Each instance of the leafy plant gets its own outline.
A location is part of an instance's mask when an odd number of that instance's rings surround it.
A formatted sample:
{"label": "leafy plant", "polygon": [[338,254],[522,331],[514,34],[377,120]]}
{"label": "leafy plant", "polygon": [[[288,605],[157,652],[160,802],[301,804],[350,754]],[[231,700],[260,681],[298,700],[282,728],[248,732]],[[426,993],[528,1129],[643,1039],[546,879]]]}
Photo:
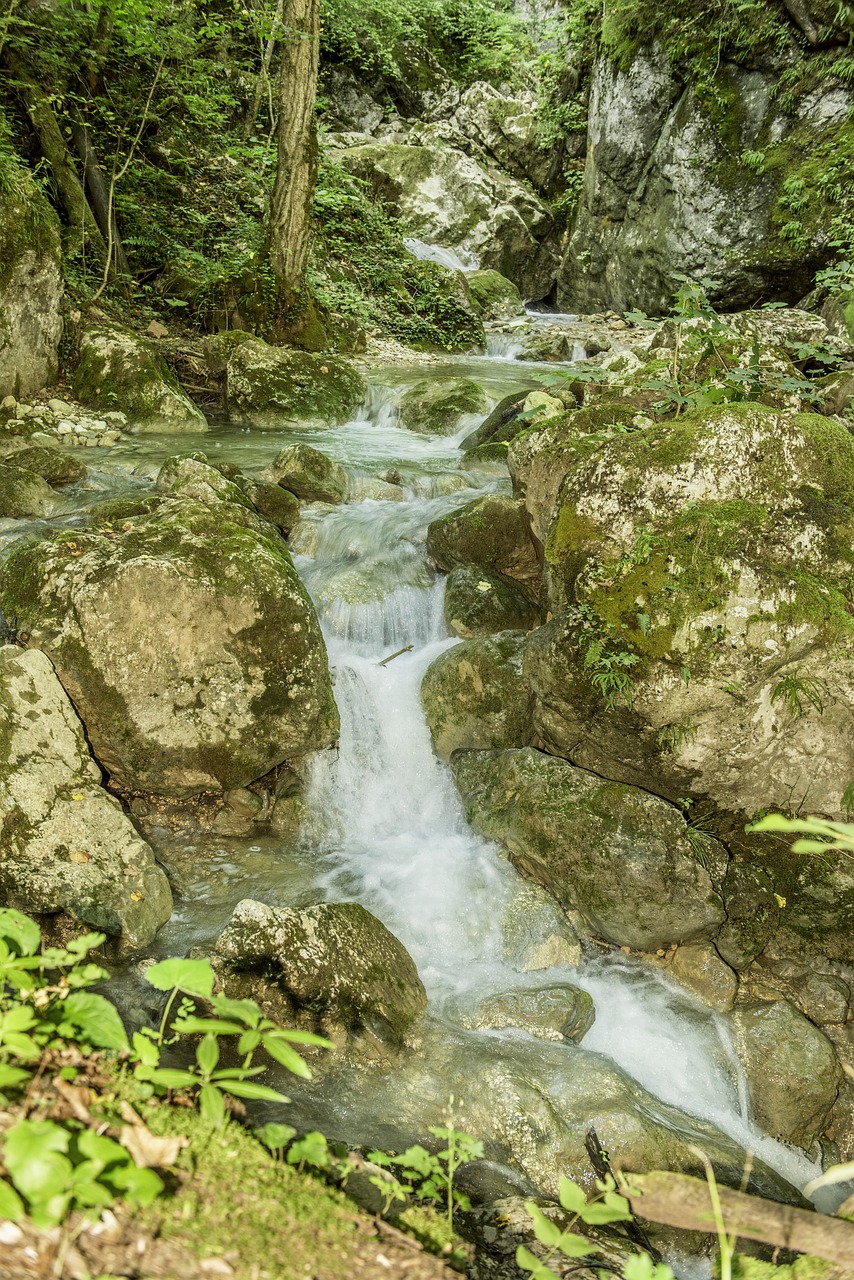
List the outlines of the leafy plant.
{"label": "leafy plant", "polygon": [[801,675],[799,667],[778,680],[771,694],[771,703],[781,700],[792,719],[797,719],[805,714],[805,703],[815,709],[822,715],[829,688],[825,681],[819,677]]}

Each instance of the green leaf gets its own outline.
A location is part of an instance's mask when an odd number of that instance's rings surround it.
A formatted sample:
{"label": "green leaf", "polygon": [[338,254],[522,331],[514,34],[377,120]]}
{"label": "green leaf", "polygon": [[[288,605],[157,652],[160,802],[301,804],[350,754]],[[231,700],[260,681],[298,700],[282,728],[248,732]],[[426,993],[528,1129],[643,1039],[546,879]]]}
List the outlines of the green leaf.
{"label": "green leaf", "polygon": [[17,1089],[32,1077],[32,1072],[23,1068],[15,1067],[5,1064],[0,1064],[0,1090]]}
{"label": "green leaf", "polygon": [[551,1268],[547,1266],[524,1246],[518,1245],[516,1253],[516,1263],[520,1269],[530,1272],[535,1280],[555,1280],[556,1274]]}
{"label": "green leaf", "polygon": [[238,1042],[237,1049],[240,1055],[252,1054],[261,1042],[261,1033],[255,1029],[249,1028],[243,1032]]}
{"label": "green leaf", "polygon": [[193,1016],[187,1016],[176,1019],[172,1026],[173,1030],[181,1034],[187,1035],[202,1034],[227,1035],[243,1033],[244,1027],[238,1023],[217,1019],[210,1019]]}
{"label": "green leaf", "polygon": [[36,956],[41,940],[41,931],[37,924],[22,913],[10,908],[1,908],[0,913],[0,937],[10,940],[21,956]]}
{"label": "green leaf", "polygon": [[115,1163],[126,1163],[131,1159],[128,1151],[119,1143],[108,1137],[97,1133],[93,1130],[87,1129],[78,1135],[76,1142],[77,1151],[88,1160],[96,1163],[102,1170]]}
{"label": "green leaf", "polygon": [[296,1134],[296,1130],[288,1125],[274,1122],[270,1122],[254,1130],[254,1136],[272,1151],[284,1148]]}
{"label": "green leaf", "polygon": [[156,1067],[160,1059],[160,1049],[149,1037],[134,1031],[132,1038],[132,1048],[134,1054],[141,1064],[147,1067]]}
{"label": "green leaf", "polygon": [[28,1005],[19,1005],[12,1008],[5,1014],[0,1017],[0,1038],[7,1031],[26,1031],[33,1027],[37,1021],[33,1009]]}
{"label": "green leaf", "polygon": [[71,1163],[65,1155],[70,1143],[70,1133],[50,1121],[37,1121],[21,1120],[7,1132],[3,1151],[6,1167],[17,1190],[33,1203],[47,1200],[66,1191],[72,1171]]}
{"label": "green leaf", "polygon": [[190,1071],[165,1068],[158,1068],[153,1070],[147,1070],[143,1078],[149,1080],[153,1083],[171,1089],[177,1089],[199,1085],[199,1077]]}
{"label": "green leaf", "polygon": [[262,1044],[266,1051],[276,1061],[294,1074],[305,1079],[312,1079],[312,1073],[310,1069],[298,1053],[286,1043],[269,1033],[262,1036]]}
{"label": "green leaf", "polygon": [[204,1035],[196,1050],[196,1059],[203,1075],[208,1078],[216,1067],[220,1056],[220,1049],[215,1035],[209,1033]]}
{"label": "green leaf", "polygon": [[548,1219],[532,1200],[525,1203],[525,1208],[531,1219],[535,1236],[542,1243],[552,1249],[556,1248],[561,1238],[561,1231],[559,1227]]}
{"label": "green leaf", "polygon": [[215,1012],[226,1018],[238,1020],[251,1027],[256,1026],[261,1016],[261,1011],[256,1002],[250,999],[237,1000],[221,995],[212,997],[211,1006]]}
{"label": "green leaf", "polygon": [[226,1114],[224,1097],[222,1092],[215,1084],[207,1083],[202,1085],[199,1096],[201,1116],[211,1124],[220,1125],[224,1123]]}
{"label": "green leaf", "polygon": [[243,1080],[223,1080],[222,1084],[226,1091],[238,1097],[255,1100],[275,1101],[287,1103],[291,1100],[282,1093],[267,1086],[261,1085],[253,1081]]}
{"label": "green leaf", "polygon": [[23,1217],[25,1212],[24,1205],[20,1197],[11,1185],[4,1180],[0,1178],[0,1219],[12,1221],[18,1221]]}
{"label": "green leaf", "polygon": [[587,1208],[586,1196],[582,1188],[570,1179],[562,1176],[560,1182],[559,1197],[561,1206],[570,1213],[582,1216]]}
{"label": "green leaf", "polygon": [[315,1167],[322,1168],[329,1164],[328,1142],[323,1134],[317,1131],[311,1131],[290,1147],[287,1156],[287,1160],[289,1164],[307,1163]]}
{"label": "green leaf", "polygon": [[334,1045],[329,1039],[314,1033],[286,1028],[276,1028],[276,1037],[292,1043],[310,1045],[324,1048],[333,1049]]}
{"label": "green leaf", "polygon": [[132,1162],[109,1170],[103,1176],[103,1181],[134,1206],[146,1207],[163,1191],[163,1181],[150,1168],[138,1168]]}
{"label": "green leaf", "polygon": [[633,1216],[629,1202],[624,1197],[613,1192],[607,1192],[602,1201],[596,1201],[587,1206],[582,1216],[585,1223],[592,1225],[602,1225],[622,1221],[631,1221]]}
{"label": "green leaf", "polygon": [[126,1033],[120,1017],[114,1005],[107,998],[92,992],[74,991],[61,1004],[63,1019],[72,1023],[80,1030],[87,1041],[95,1047],[120,1051],[129,1047]]}
{"label": "green leaf", "polygon": [[170,991],[176,988],[193,995],[207,999],[213,994],[214,974],[210,963],[207,959],[200,960],[174,957],[157,963],[145,970],[145,977],[149,984],[161,991]]}

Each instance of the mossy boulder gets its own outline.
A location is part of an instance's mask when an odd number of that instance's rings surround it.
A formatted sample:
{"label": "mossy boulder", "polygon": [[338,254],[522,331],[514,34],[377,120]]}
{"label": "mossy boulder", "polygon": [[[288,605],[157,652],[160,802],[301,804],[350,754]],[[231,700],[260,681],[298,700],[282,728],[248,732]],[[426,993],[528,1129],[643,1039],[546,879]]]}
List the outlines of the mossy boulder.
{"label": "mossy boulder", "polygon": [[347,473],[343,467],[325,454],[306,444],[301,443],[284,447],[265,471],[265,478],[277,484],[300,500],[308,502],[343,503],[348,497],[349,483]]}
{"label": "mossy boulder", "polygon": [[84,478],[87,473],[85,465],[69,451],[42,444],[23,448],[7,456],[5,460],[8,466],[23,468],[42,477],[47,483],[53,487],[74,483]]}
{"label": "mossy boulder", "polygon": [[519,988],[490,996],[479,1002],[473,1013],[465,1017],[463,1025],[473,1028],[501,1030],[510,1027],[521,1029],[538,1038],[557,1042],[568,1041],[580,1043],[595,1021],[595,1010],[592,998],[586,991],[567,983],[554,983],[542,988]]}
{"label": "mossy boulder", "polygon": [[562,906],[577,909],[594,935],[621,946],[651,951],[685,941],[714,937],[725,919],[722,900],[706,866],[717,866],[716,879],[724,871],[728,857],[717,841],[700,833],[689,832],[684,818],[674,806],[637,788],[610,782],[528,747],[521,750],[459,752],[450,763],[470,821],[480,835],[503,842],[519,871],[550,889]]}
{"label": "mossy boulder", "polygon": [[403,394],[398,404],[398,411],[401,424],[408,429],[426,434],[451,435],[460,428],[464,415],[485,413],[488,405],[485,393],[478,383],[470,379],[422,379]]}
{"label": "mossy boulder", "polygon": [[296,496],[276,484],[259,481],[251,484],[249,492],[253,504],[258,512],[278,528],[287,536],[299,520],[300,512],[300,503]]}
{"label": "mossy boulder", "polygon": [[0,197],[0,400],[9,394],[21,399],[53,383],[58,370],[58,354],[63,326],[61,308],[63,295],[62,252],[59,220],[43,192],[23,165],[4,155],[4,171]]}
{"label": "mossy boulder", "polygon": [[226,371],[228,413],[233,421],[263,428],[280,428],[295,424],[327,426],[339,425],[350,418],[365,396],[366,386],[363,378],[353,365],[338,357],[272,346],[251,336],[233,344],[227,356]]}
{"label": "mossy boulder", "polygon": [[82,726],[47,657],[39,651],[0,646],[0,902],[31,913],[64,913],[94,928],[125,938],[133,946],[146,946],[171,913],[171,895],[165,875],[156,864],[151,848],[141,839],[119,805],[100,785],[101,773],[88,751]]}
{"label": "mossy boulder", "polygon": [[774,1138],[810,1150],[826,1128],[843,1079],[842,1071],[833,1043],[786,1000],[756,1002],[740,1005],[727,1016],[735,1049],[746,1076],[752,1112],[758,1124]]}
{"label": "mossy boulder", "polygon": [[497,319],[524,315],[525,309],[519,290],[512,282],[495,270],[478,270],[467,274],[466,280],[474,309],[485,320]]}
{"label": "mossy boulder", "polygon": [[493,634],[500,631],[529,630],[538,624],[538,609],[527,593],[515,585],[473,566],[462,566],[451,571],[447,578],[444,603],[444,616],[449,632],[464,639]]}
{"label": "mossy boulder", "polygon": [[127,790],[183,796],[244,786],[286,759],[333,742],[338,724],[323,642],[311,602],[293,568],[285,543],[252,511],[228,500],[209,504],[165,496],[152,512],[100,524],[85,531],[65,531],[46,541],[13,551],[0,580],[0,608],[32,634],[32,642],[49,654],[84,723],[93,750],[115,785]]}
{"label": "mossy boulder", "polygon": [[524,391],[517,391],[509,394],[500,400],[492,409],[477,430],[464,440],[462,447],[468,449],[487,444],[497,444],[511,441],[516,434],[530,426],[527,419],[519,419],[523,403],[528,393]]}
{"label": "mossy boulder", "polygon": [[216,940],[213,961],[227,993],[253,996],[270,1015],[291,1026],[296,1021],[341,1043],[353,1038],[379,1041],[393,1047],[401,1046],[426,1008],[427,998],[415,965],[402,944],[367,910],[357,903],[326,903],[301,910],[275,909],[249,899],[238,904],[227,926]]}
{"label": "mossy boulder", "polygon": [[80,339],[79,361],[73,375],[74,393],[83,404],[101,411],[120,410],[129,418],[128,430],[137,433],[160,433],[203,432],[208,429],[204,416],[182,390],[176,378],[152,342],[116,325],[100,322],[85,329]]}
{"label": "mossy boulder", "polygon": [[182,498],[212,505],[225,502],[251,510],[253,504],[240,487],[207,462],[206,455],[200,453],[189,455],[177,455],[164,461],[154,483],[157,491],[175,498]]}
{"label": "mossy boulder", "polygon": [[484,570],[519,586],[534,600],[539,595],[540,567],[522,507],[511,498],[490,495],[476,500],[430,523],[427,538],[428,553],[439,568],[447,572],[457,567],[470,566]]}
{"label": "mossy boulder", "polygon": [[462,749],[484,749],[526,746],[531,739],[530,694],[522,679],[522,653],[525,637],[522,632],[506,632],[492,637],[467,640],[442,654],[428,668],[421,685],[421,700],[430,729],[434,750],[441,759],[448,759],[454,751]]}
{"label": "mossy boulder", "polygon": [[61,504],[61,499],[42,476],[24,467],[12,465],[8,460],[0,464],[0,518],[48,518],[54,514]]}

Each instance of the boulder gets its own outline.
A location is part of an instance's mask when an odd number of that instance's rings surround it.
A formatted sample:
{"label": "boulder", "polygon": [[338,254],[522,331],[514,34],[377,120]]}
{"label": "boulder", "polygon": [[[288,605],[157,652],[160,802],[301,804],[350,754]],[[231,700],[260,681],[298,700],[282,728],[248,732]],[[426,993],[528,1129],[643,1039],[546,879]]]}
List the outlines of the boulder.
{"label": "boulder", "polygon": [[100,785],[101,773],[89,754],[82,726],[47,657],[39,651],[0,646],[0,898],[6,905],[37,914],[65,913],[94,928],[122,937],[133,946],[147,946],[171,913],[172,903],[167,877],[156,864],[151,848],[141,839],[119,805]]}
{"label": "boulder", "polygon": [[183,796],[242,787],[286,759],[332,743],[338,726],[323,642],[311,602],[294,570],[286,545],[254,512],[227,500],[208,504],[166,496],[157,507],[82,531],[65,531],[41,543],[14,550],[0,580],[0,608],[31,634],[31,643],[47,652],[81,717],[94,752],[116,786],[126,790]]}
{"label": "boulder", "polygon": [[259,481],[250,485],[249,492],[252,502],[258,512],[278,528],[287,536],[298,522],[300,514],[300,505],[298,497],[276,484]]}
{"label": "boulder", "polygon": [[375,142],[338,151],[338,159],[349,172],[369,183],[376,198],[392,204],[413,234],[429,242],[477,256],[482,267],[496,270],[513,282],[524,297],[543,297],[550,291],[556,275],[555,228],[549,209],[523,185],[493,169],[488,172],[476,160],[436,139],[429,145],[414,146],[391,142]]}
{"label": "boulder", "polygon": [[539,110],[535,96],[520,89],[512,96],[480,80],[465,90],[452,118],[453,126],[476,144],[508,174],[539,189],[546,187],[553,165],[550,150],[541,145]]}
{"label": "boulder", "polygon": [[520,879],[502,918],[505,961],[520,972],[531,972],[558,966],[574,968],[581,964],[582,952],[578,934],[551,894],[537,883]]}
{"label": "boulder", "polygon": [[280,428],[295,424],[328,427],[346,422],[364,399],[367,385],[354,366],[342,358],[271,346],[259,338],[245,337],[242,341],[233,343],[226,353],[226,372],[228,412],[233,421],[261,428]]}
{"label": "boulder", "polygon": [[323,453],[303,443],[284,447],[265,471],[265,478],[275,483],[292,494],[298,499],[307,502],[323,502],[337,504],[347,500],[349,487],[348,476],[343,467]]}
{"label": "boulder", "polygon": [[461,566],[451,571],[447,578],[444,603],[444,616],[449,632],[464,639],[493,634],[500,631],[529,630],[538,624],[538,609],[521,588],[474,566]]}
{"label": "boulder", "polygon": [[137,433],[160,433],[203,432],[208,429],[204,416],[183,391],[153,342],[117,325],[100,322],[84,329],[80,342],[79,361],[73,375],[74,393],[83,404],[101,411],[118,410],[126,414],[129,420],[128,430]]}
{"label": "boulder", "polygon": [[9,466],[23,468],[30,472],[40,476],[51,486],[60,486],[76,482],[84,478],[87,472],[85,465],[74,456],[66,451],[49,445],[39,444],[22,448],[7,456],[5,460]]}
{"label": "boulder", "polygon": [[155,485],[157,491],[171,496],[195,501],[214,506],[222,501],[251,510],[252,504],[241,488],[208,463],[205,454],[198,453],[190,455],[175,455],[164,462],[156,478]]}
{"label": "boulder", "polygon": [[466,281],[474,309],[485,321],[524,315],[525,309],[519,290],[512,282],[498,272],[491,270],[478,270],[467,274]]}
{"label": "boulder", "polygon": [[268,1014],[290,1026],[296,1021],[341,1042],[351,1037],[375,1039],[395,1047],[403,1044],[426,1007],[427,997],[412,959],[399,941],[365,908],[355,903],[326,903],[299,910],[271,908],[253,900],[240,901],[224,931],[218,936],[212,958],[227,994],[256,998]]}
{"label": "boulder", "polygon": [[434,378],[421,380],[403,394],[398,403],[398,411],[401,425],[408,429],[428,434],[443,435],[453,434],[460,428],[464,415],[486,413],[488,401],[480,385],[469,378],[443,379]]}
{"label": "boulder", "polygon": [[52,383],[58,371],[58,353],[63,327],[61,308],[63,293],[62,256],[59,220],[42,191],[24,166],[4,157],[4,180],[0,196],[0,361],[0,400],[9,395],[23,398]]}
{"label": "boulder", "polygon": [[442,653],[428,668],[421,685],[421,700],[429,726],[434,749],[439,758],[447,761],[454,751],[462,749],[485,749],[526,746],[531,739],[530,694],[522,678],[522,656],[524,632],[505,632],[495,636],[468,640]]}
{"label": "boulder", "polygon": [[540,568],[522,508],[518,503],[507,497],[490,495],[473,501],[428,525],[427,552],[439,568],[448,572],[460,566],[471,566],[482,569],[519,586],[534,600],[539,593]]}
{"label": "boulder", "polygon": [[479,1002],[472,1014],[463,1016],[463,1025],[472,1029],[487,1029],[498,1030],[510,1027],[521,1029],[538,1038],[557,1042],[570,1041],[580,1043],[595,1021],[595,1010],[592,998],[586,991],[567,983],[554,983],[542,988],[520,988],[487,997]]}
{"label": "boulder", "polygon": [[42,476],[26,468],[12,465],[8,460],[0,464],[0,518],[48,518],[54,514],[61,504],[61,499]]}
{"label": "boulder", "polygon": [[724,962],[714,945],[710,943],[691,943],[677,948],[663,965],[667,973],[704,1003],[715,1009],[728,1010],[732,1008],[739,990],[738,978],[732,968]]}
{"label": "boulder", "polygon": [[677,808],[639,789],[611,782],[528,747],[521,750],[459,752],[450,762],[469,820],[479,834],[505,844],[517,869],[551,891],[562,906],[577,909],[594,935],[620,946],[652,951],[685,941],[713,938],[725,919],[721,898],[706,867],[716,867],[716,879],[726,866],[727,854],[714,839],[690,830]]}
{"label": "boulder", "polygon": [[810,1150],[826,1128],[843,1079],[841,1068],[832,1042],[786,1000],[770,1002],[755,1002],[739,1006],[726,1017],[731,1028],[734,1046],[746,1077],[751,1107],[757,1123],[774,1138]]}

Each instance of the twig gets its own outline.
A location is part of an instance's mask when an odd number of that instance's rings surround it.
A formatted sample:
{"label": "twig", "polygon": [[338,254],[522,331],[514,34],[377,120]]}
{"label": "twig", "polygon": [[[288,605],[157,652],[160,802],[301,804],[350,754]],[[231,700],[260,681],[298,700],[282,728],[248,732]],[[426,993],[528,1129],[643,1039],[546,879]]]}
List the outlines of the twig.
{"label": "twig", "polygon": [[387,657],[378,663],[379,667],[384,667],[389,663],[401,655],[411,651],[414,645],[410,644],[400,649]]}

